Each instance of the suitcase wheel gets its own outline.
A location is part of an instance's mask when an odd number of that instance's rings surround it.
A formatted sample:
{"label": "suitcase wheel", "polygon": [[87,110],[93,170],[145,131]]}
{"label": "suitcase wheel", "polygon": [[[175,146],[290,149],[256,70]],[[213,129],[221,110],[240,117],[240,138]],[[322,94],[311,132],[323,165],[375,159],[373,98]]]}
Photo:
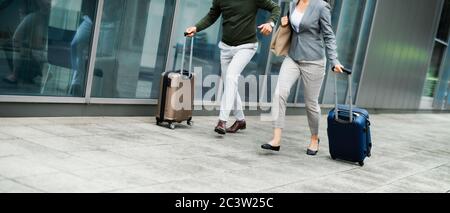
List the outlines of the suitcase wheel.
{"label": "suitcase wheel", "polygon": [[161,126],[161,122],[162,123],[159,119],[156,119],[156,124],[159,126]]}
{"label": "suitcase wheel", "polygon": [[364,161],[360,161],[359,164],[361,167],[364,166]]}
{"label": "suitcase wheel", "polygon": [[194,121],[193,123],[192,119],[188,119],[190,120],[187,120],[187,124],[190,126],[193,126],[194,125]]}
{"label": "suitcase wheel", "polygon": [[334,156],[331,156],[332,161],[333,160],[334,160],[338,159]]}
{"label": "suitcase wheel", "polygon": [[173,123],[169,123],[169,129],[174,130],[175,128],[175,124]]}

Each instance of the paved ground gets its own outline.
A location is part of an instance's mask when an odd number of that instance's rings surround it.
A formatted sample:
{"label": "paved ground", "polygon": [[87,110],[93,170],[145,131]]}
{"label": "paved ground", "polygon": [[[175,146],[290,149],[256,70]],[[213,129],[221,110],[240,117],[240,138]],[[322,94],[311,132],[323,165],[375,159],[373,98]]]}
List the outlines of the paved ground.
{"label": "paved ground", "polygon": [[398,115],[385,114],[372,116],[374,145],[373,158],[366,160],[366,166],[362,168],[356,165],[331,160],[328,153],[324,116],[322,124],[322,150],[316,158],[304,155],[307,144],[308,132],[305,116],[289,117],[287,122],[292,126],[286,133],[282,153],[272,154],[261,151],[258,146],[270,139],[270,123],[259,121],[259,117],[250,117],[248,130],[236,135],[230,135],[225,138],[217,137],[211,130],[216,121],[216,117],[196,117],[194,128],[182,127],[174,131],[156,126],[153,118],[138,117],[128,118],[111,117],[99,118],[0,118],[0,192],[448,192],[450,188],[450,114],[438,114]]}

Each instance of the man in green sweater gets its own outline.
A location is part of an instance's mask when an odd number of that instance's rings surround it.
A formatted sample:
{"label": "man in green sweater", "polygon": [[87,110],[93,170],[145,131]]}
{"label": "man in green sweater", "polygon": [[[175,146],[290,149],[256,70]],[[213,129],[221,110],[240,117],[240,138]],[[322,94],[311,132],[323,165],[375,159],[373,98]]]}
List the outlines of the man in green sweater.
{"label": "man in green sweater", "polygon": [[[246,125],[241,98],[238,91],[238,83],[239,77],[256,52],[258,47],[258,41],[256,35],[256,29],[257,27],[263,35],[267,36],[271,34],[276,22],[279,18],[281,10],[279,6],[271,0],[213,0],[212,6],[208,14],[199,22],[195,26],[187,28],[186,33],[191,37],[215,23],[222,14],[223,20],[223,30],[222,41],[218,44],[221,51],[222,80],[224,84],[224,91],[221,102],[220,115],[218,124],[214,131],[224,136],[227,133],[235,133],[240,130],[246,129]],[[271,12],[271,16],[267,23],[261,25],[256,27],[256,16],[258,9],[263,9]],[[230,113],[233,108],[236,121],[230,128],[226,128],[226,123],[229,119]]]}

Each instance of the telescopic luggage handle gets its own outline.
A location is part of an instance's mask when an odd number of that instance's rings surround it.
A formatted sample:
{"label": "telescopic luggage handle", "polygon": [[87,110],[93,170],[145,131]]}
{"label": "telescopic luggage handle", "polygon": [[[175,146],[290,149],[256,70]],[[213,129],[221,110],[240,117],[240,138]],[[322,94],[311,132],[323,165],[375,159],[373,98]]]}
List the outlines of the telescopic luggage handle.
{"label": "telescopic luggage handle", "polygon": [[[183,74],[185,62],[186,52],[186,46],[188,38],[187,35],[189,34],[186,32],[184,32],[185,41],[183,46],[182,57],[181,67],[180,71],[183,76],[184,72]],[[188,72],[188,77],[191,77],[192,71],[192,67],[193,51],[194,41],[194,37],[191,38],[190,53],[189,65]]]}
{"label": "telescopic luggage handle", "polygon": [[[342,70],[345,74],[350,75],[352,74],[352,70],[345,68],[342,69]],[[335,71],[334,67],[333,70],[334,71]]]}
{"label": "telescopic luggage handle", "polygon": [[349,104],[350,108],[349,109],[349,121],[346,121],[339,118],[338,98],[338,92],[337,77],[339,73],[335,72],[335,70],[333,66],[332,71],[336,73],[335,78],[335,93],[334,91],[335,97],[335,120],[341,123],[352,123],[353,121],[353,104],[352,81],[352,77],[351,79],[352,74],[352,70],[345,68],[343,68],[343,73],[347,75],[348,81],[348,99],[350,103]]}

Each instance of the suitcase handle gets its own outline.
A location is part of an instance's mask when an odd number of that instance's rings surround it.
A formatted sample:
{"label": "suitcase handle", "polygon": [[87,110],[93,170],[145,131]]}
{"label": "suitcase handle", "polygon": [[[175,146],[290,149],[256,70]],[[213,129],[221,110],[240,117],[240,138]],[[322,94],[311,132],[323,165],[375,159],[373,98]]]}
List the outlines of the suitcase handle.
{"label": "suitcase handle", "polygon": [[353,116],[354,118],[353,111],[353,103],[352,84],[352,77],[351,79],[352,74],[352,70],[344,68],[343,71],[346,75],[348,79],[348,99],[350,103],[349,104],[349,114],[349,121],[346,121],[339,118],[338,98],[338,94],[337,92],[338,90],[337,77],[339,73],[335,72],[334,68],[333,66],[332,70],[335,74],[335,93],[334,91],[335,97],[335,119],[337,122],[351,124],[349,123],[353,123]]}
{"label": "suitcase handle", "polygon": [[[342,70],[345,74],[350,75],[352,75],[352,70],[345,68],[342,69]],[[334,71],[334,68],[333,69]]]}
{"label": "suitcase handle", "polygon": [[[186,47],[188,38],[187,35],[188,35],[185,31],[184,33],[185,41],[183,45],[182,58],[181,65],[181,69],[180,70],[182,76],[183,74],[185,62],[186,52]],[[188,73],[188,77],[191,77],[192,73],[192,67],[193,51],[194,41],[194,37],[191,37],[190,54],[189,64]]]}

